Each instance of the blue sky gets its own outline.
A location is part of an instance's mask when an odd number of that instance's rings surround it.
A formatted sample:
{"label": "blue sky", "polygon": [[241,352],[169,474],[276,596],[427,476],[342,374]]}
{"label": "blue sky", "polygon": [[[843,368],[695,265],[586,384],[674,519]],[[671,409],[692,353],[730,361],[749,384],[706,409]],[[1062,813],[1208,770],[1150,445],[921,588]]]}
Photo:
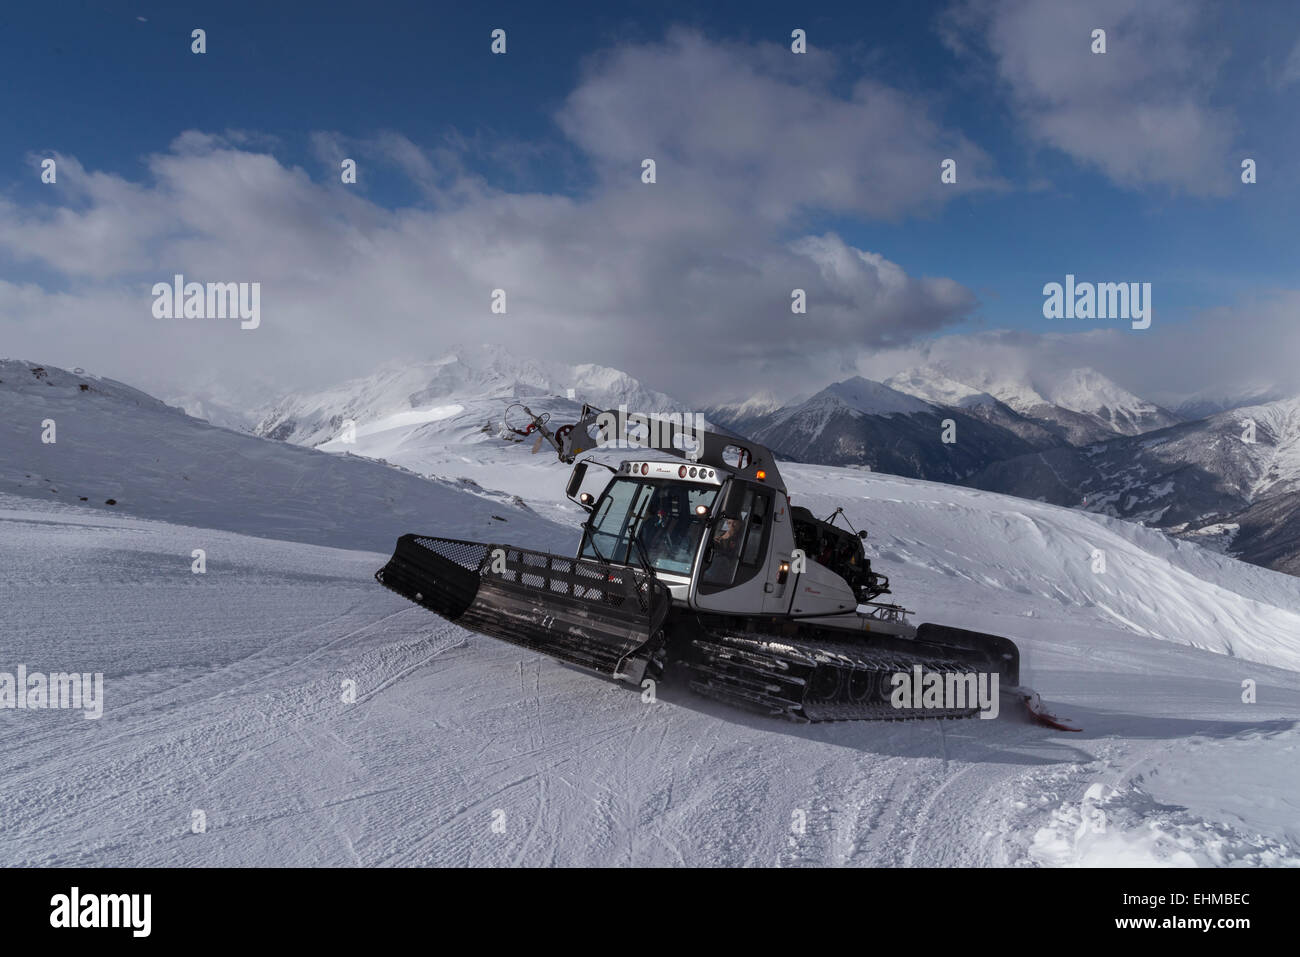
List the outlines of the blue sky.
{"label": "blue sky", "polygon": [[[175,248],[201,247],[210,262],[239,262],[200,222],[165,226],[167,203],[184,203],[201,160],[237,166],[263,154],[302,196],[290,214],[297,229],[313,229],[305,208],[341,204],[323,216],[348,237],[372,228],[401,236],[415,217],[429,217],[405,240],[436,242],[474,202],[520,228],[519,245],[559,242],[557,234],[589,228],[582,216],[648,215],[616,185],[623,159],[659,153],[659,198],[684,185],[661,229],[632,231],[653,271],[600,300],[605,336],[625,345],[590,357],[626,367],[644,353],[629,344],[660,309],[712,314],[706,290],[657,305],[644,291],[716,253],[726,269],[781,270],[787,244],[828,235],[898,266],[911,279],[953,280],[968,296],[923,287],[887,308],[878,302],[879,275],[842,275],[825,243],[811,253],[841,313],[807,329],[815,340],[844,335],[859,353],[1002,328],[1034,335],[1082,332],[1043,320],[1041,286],[1073,272],[1081,279],[1152,282],[1158,325],[1204,335],[1205,310],[1233,310],[1295,289],[1300,144],[1293,112],[1300,89],[1300,8],[1281,3],[1234,6],[1107,0],[1072,16],[1029,0],[1014,3],[906,4],[525,4],[463,9],[457,5],[316,3],[293,11],[262,3],[12,4],[0,16],[0,212],[11,227],[0,236],[0,277],[12,294],[0,302],[13,342],[58,353],[30,312],[45,295],[96,296],[120,306],[141,280],[172,268]],[[808,122],[737,128],[737,144],[759,130],[774,146],[746,143],[727,156],[727,110],[670,81],[713,57],[754,68],[752,102],[738,85],[737,114],[778,95],[816,117]],[[795,365],[801,382],[845,371],[844,348],[774,339],[732,358],[770,375],[784,348],[837,354]],[[118,214],[148,226],[121,226],[125,251],[89,268],[65,252]],[[704,237],[689,218],[717,198],[719,217],[752,244],[756,229],[768,246],[729,256],[727,233]],[[697,374],[666,351],[633,374],[681,385]],[[863,83],[909,118],[863,108],[861,134],[837,138],[856,118],[855,92]],[[807,188],[824,140],[828,183],[865,165],[885,172],[842,187]],[[1086,50],[1088,24],[1108,29],[1108,54],[1066,61],[1052,47]],[[71,158],[56,192],[41,184],[34,163],[49,155]],[[345,201],[336,182],[337,155],[355,156],[362,173]],[[502,339],[539,352],[554,345],[537,322]],[[939,184],[937,162],[950,146],[959,157],[959,190]],[[798,59],[787,51],[792,27],[807,29],[811,54]],[[744,196],[766,197],[789,194],[747,222]],[[178,332],[176,355],[203,356],[202,340]],[[1259,183],[1240,184],[1238,164],[1248,155],[1259,163]],[[371,371],[347,366],[343,344],[321,375]],[[494,27],[509,31],[506,57],[486,52]],[[264,255],[246,269],[273,282],[278,270]],[[192,28],[207,30],[207,54],[189,52]],[[474,326],[473,316],[459,315],[439,342]],[[186,131],[219,138],[177,150]],[[626,295],[629,325],[607,318]],[[787,135],[816,138],[798,150],[779,145]],[[248,345],[230,346],[230,361],[248,365]],[[74,179],[95,176],[114,181],[86,191]],[[170,184],[158,168],[163,155],[176,160]],[[719,342],[731,342],[733,325],[718,319]],[[527,282],[513,264],[501,284]],[[637,142],[640,108],[647,108],[644,143]],[[109,354],[108,366],[146,367]],[[396,327],[388,346],[411,339]],[[298,282],[314,268],[295,262]]]}

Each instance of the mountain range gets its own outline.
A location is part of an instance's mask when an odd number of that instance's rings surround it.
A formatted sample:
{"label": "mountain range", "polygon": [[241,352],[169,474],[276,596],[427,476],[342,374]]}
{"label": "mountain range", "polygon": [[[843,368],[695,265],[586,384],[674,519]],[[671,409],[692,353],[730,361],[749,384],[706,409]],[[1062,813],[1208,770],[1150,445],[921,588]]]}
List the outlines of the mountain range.
{"label": "mountain range", "polygon": [[[1280,397],[1276,390],[1252,389],[1233,396],[1199,397],[1180,405],[1182,415],[1133,394],[1091,369],[1073,369],[1044,380],[1005,374],[961,374],[950,366],[934,365],[901,372],[882,383],[856,378],[832,385],[811,398],[744,419],[742,431],[788,458],[823,464],[863,466],[905,476],[944,481],[1093,511],[1142,523],[1273,569],[1300,573],[1300,397]],[[742,430],[725,405],[711,411],[723,425]],[[943,423],[953,423],[956,442],[942,442]],[[1189,421],[1184,416],[1206,408],[1215,411]]]}

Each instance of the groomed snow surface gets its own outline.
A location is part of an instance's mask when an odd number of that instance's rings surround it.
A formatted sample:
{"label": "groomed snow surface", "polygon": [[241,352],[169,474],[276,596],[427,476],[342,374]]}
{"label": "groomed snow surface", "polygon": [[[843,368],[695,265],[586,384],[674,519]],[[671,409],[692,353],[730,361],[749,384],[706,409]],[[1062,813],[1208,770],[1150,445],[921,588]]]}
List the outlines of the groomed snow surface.
{"label": "groomed snow surface", "polygon": [[[1084,733],[1053,732],[1008,709],[996,720],[794,725],[734,711],[665,681],[654,701],[538,655],[460,629],[380,588],[371,577],[386,558],[375,538],[409,530],[572,551],[578,512],[563,501],[564,465],[447,420],[443,445],[429,435],[439,418],[413,425],[426,441],[406,443],[411,471],[217,430],[88,378],[98,391],[80,392],[76,382],[0,387],[0,670],[104,672],[106,702],[99,721],[72,711],[0,711],[0,864],[135,865],[1195,865],[1300,865],[1300,580],[1245,564],[1133,525],[1002,496],[846,469],[782,466],[795,501],[824,516],[843,503],[853,524],[869,529],[868,551],[918,618],[1006,634],[1022,647],[1025,680]],[[40,444],[41,420],[58,419],[58,443]],[[193,549],[206,550],[207,574],[191,572]],[[1243,703],[1242,681],[1255,682],[1256,703]]]}

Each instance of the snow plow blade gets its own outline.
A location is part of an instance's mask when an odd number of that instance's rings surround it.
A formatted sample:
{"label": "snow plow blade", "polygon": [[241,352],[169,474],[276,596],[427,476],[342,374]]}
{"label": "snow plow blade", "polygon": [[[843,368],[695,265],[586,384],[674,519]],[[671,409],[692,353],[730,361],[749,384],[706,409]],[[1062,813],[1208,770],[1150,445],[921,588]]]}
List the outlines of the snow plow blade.
{"label": "snow plow blade", "polygon": [[661,638],[661,626],[670,606],[670,595],[662,583],[640,569],[554,555],[507,546],[407,534],[399,538],[392,559],[375,574],[376,580],[400,595],[469,630],[548,655],[605,676],[638,680]]}

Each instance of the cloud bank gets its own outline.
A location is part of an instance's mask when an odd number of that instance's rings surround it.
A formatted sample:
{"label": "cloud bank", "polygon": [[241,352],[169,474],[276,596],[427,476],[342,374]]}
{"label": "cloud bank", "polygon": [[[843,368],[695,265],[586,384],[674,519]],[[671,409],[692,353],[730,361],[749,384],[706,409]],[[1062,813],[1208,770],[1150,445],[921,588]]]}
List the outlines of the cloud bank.
{"label": "cloud bank", "polygon": [[[838,94],[829,82],[837,67],[825,53],[796,58],[777,46],[721,44],[678,30],[658,44],[620,48],[591,60],[556,120],[593,172],[590,188],[580,195],[505,192],[475,176],[454,143],[428,151],[392,131],[360,142],[329,131],[313,136],[311,150],[330,172],[344,155],[357,158],[363,177],[402,176],[423,201],[389,209],[327,172],[317,176],[280,160],[267,137],[187,131],[148,161],[142,183],[84,168],[74,156],[56,155],[60,175],[49,206],[0,205],[0,246],[19,264],[57,275],[59,283],[0,282],[6,353],[93,368],[165,390],[219,379],[229,387],[282,389],[315,386],[366,373],[392,357],[436,355],[448,342],[480,337],[522,353],[599,361],[625,369],[664,389],[694,396],[744,390],[760,375],[781,389],[842,369],[845,356],[940,331],[969,315],[977,300],[949,279],[912,276],[877,251],[852,248],[833,232],[809,231],[810,218],[823,211],[880,219],[935,210],[955,195],[938,184],[939,161],[953,155],[963,164],[961,192],[999,187],[984,153],[931,117],[924,102],[868,80]],[[178,274],[196,282],[261,282],[262,325],[249,333],[215,321],[153,319],[149,288]],[[794,288],[806,291],[808,315],[790,312]],[[506,290],[506,315],[489,311],[494,289]],[[657,163],[657,183],[641,182],[643,158]]]}

